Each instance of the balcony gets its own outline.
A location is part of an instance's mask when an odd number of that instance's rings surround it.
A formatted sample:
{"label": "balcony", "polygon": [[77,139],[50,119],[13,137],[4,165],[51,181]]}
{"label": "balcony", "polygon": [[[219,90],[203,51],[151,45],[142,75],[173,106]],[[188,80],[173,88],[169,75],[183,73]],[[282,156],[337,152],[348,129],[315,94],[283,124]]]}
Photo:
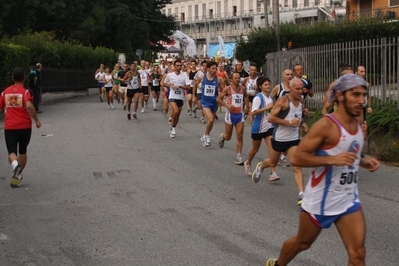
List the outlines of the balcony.
{"label": "balcony", "polygon": [[374,9],[358,11],[353,10],[350,12],[349,19],[351,20],[355,20],[361,18],[377,18],[390,20],[394,20],[398,19],[399,13],[399,6],[395,6],[397,7],[389,7]]}

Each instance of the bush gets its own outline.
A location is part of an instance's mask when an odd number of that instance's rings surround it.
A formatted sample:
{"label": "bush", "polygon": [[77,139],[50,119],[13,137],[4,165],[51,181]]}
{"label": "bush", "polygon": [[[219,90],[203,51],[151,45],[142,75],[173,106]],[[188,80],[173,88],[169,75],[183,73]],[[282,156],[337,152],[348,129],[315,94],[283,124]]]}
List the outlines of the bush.
{"label": "bush", "polygon": [[12,85],[12,78],[11,80],[13,70],[17,67],[23,67],[28,74],[29,72],[29,59],[30,49],[23,46],[11,44],[4,44],[0,43],[0,77],[1,75],[0,82],[0,92],[4,90],[8,86]]}
{"label": "bush", "polygon": [[16,44],[30,48],[30,53],[28,57],[30,65],[34,65],[39,62],[46,67],[56,67],[81,69],[97,67],[101,63],[112,65],[118,60],[118,55],[114,50],[102,47],[93,48],[89,46],[85,46],[73,40],[64,41],[56,40],[54,34],[50,32],[43,32],[39,33],[28,33],[15,36],[8,38],[4,38],[2,42],[10,44]]}

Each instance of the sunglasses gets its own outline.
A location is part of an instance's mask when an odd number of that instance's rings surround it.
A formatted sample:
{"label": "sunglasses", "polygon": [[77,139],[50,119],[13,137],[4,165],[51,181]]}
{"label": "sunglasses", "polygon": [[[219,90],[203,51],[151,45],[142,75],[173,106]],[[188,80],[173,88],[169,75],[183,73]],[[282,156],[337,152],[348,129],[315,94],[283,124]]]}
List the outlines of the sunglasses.
{"label": "sunglasses", "polygon": [[183,65],[174,65],[177,67],[181,67]]}

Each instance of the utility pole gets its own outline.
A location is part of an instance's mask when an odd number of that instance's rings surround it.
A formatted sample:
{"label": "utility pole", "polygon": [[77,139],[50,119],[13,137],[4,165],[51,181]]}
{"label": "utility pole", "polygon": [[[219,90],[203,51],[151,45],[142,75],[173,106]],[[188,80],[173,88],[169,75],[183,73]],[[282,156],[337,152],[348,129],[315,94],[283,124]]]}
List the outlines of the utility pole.
{"label": "utility pole", "polygon": [[265,21],[265,28],[268,29],[269,25],[268,16],[267,1],[268,0],[264,0],[264,5]]}
{"label": "utility pole", "polygon": [[273,27],[274,27],[276,31],[277,39],[278,50],[281,50],[280,43],[280,33],[279,26],[280,22],[279,11],[279,0],[273,0],[272,10],[272,21]]}

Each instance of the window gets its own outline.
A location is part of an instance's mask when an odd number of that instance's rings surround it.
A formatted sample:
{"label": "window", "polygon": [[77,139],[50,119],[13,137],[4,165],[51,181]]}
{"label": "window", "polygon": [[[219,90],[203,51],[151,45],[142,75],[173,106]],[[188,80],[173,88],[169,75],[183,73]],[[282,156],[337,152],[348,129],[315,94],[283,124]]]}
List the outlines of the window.
{"label": "window", "polygon": [[206,3],[202,4],[202,12],[203,18],[206,18]]}
{"label": "window", "polygon": [[304,6],[307,7],[309,6],[309,0],[305,0],[304,2]]}
{"label": "window", "polygon": [[198,5],[195,5],[194,9],[194,13],[195,19],[196,21],[198,19],[199,13]]}
{"label": "window", "polygon": [[192,5],[188,6],[188,20],[191,21],[192,19],[192,6],[190,6]]}
{"label": "window", "polygon": [[237,14],[237,6],[233,6],[233,16],[236,16]]}
{"label": "window", "polygon": [[220,17],[221,15],[221,3],[219,0],[217,3],[216,9],[216,13],[217,17]]}
{"label": "window", "polygon": [[213,18],[213,9],[209,9],[209,17],[212,18]]}
{"label": "window", "polygon": [[390,0],[390,6],[395,6],[399,5],[399,0]]}
{"label": "window", "polygon": [[169,8],[168,11],[168,16],[171,16],[171,8]]}
{"label": "window", "polygon": [[293,0],[292,3],[293,7],[296,8],[297,6],[297,0]]}
{"label": "window", "polygon": [[185,13],[181,13],[181,22],[185,22]]}
{"label": "window", "polygon": [[175,10],[175,14],[173,15],[178,16],[179,11],[178,13],[178,7],[176,7]]}

